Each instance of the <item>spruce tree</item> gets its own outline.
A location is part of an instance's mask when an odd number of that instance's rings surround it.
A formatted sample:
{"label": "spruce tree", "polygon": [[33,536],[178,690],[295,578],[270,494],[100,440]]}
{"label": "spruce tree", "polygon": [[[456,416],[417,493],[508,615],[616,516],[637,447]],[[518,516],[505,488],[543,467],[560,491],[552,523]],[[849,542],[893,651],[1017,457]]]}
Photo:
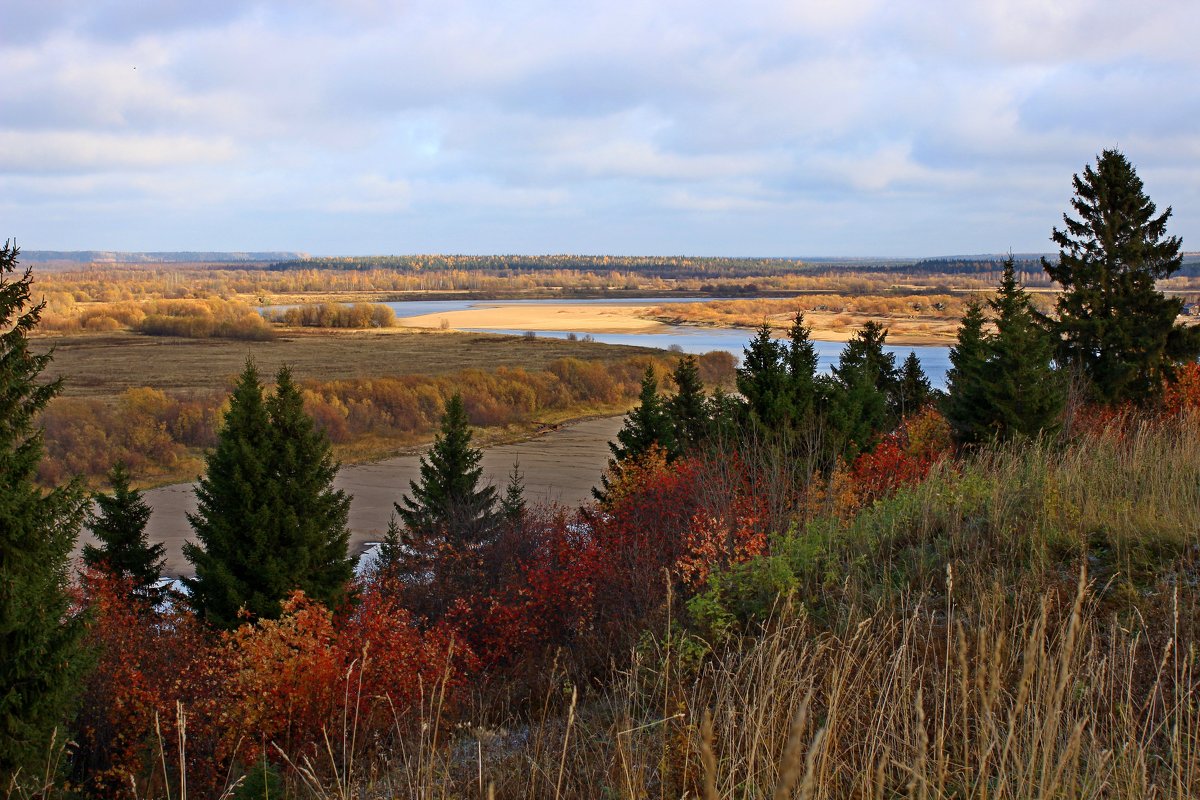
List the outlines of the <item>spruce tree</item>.
{"label": "spruce tree", "polygon": [[1090,381],[1098,397],[1105,402],[1142,401],[1155,396],[1176,365],[1200,356],[1200,328],[1175,325],[1183,300],[1163,296],[1154,282],[1172,276],[1181,266],[1181,239],[1165,234],[1171,208],[1156,216],[1156,205],[1145,195],[1142,182],[1125,156],[1115,149],[1106,149],[1079,175],[1072,176],[1075,195],[1070,202],[1076,217],[1064,213],[1064,229],[1053,228],[1051,239],[1061,248],[1056,262],[1042,261],[1043,269],[1063,288],[1057,302],[1057,318],[1049,323],[1060,342],[1062,361],[1080,369]]}
{"label": "spruce tree", "polygon": [[519,460],[515,460],[509,476],[505,492],[500,501],[500,511],[503,517],[510,523],[519,523],[524,516],[526,511],[526,502],[524,496],[524,479],[519,466]]}
{"label": "spruce tree", "polygon": [[739,392],[745,400],[750,419],[768,428],[776,428],[787,420],[790,414],[789,382],[785,347],[773,339],[769,324],[765,320],[757,331],[755,336],[744,350],[743,362],[737,371],[736,383]]}
{"label": "spruce tree", "polygon": [[76,482],[46,492],[35,483],[38,466],[43,454],[42,430],[35,425],[36,416],[61,389],[61,380],[42,382],[38,378],[50,363],[51,355],[32,353],[28,337],[37,324],[44,304],[30,304],[31,271],[27,269],[18,280],[8,278],[18,266],[19,249],[7,240],[0,252],[0,787],[19,795],[41,779],[47,764],[56,761],[55,751],[68,740],[63,725],[75,694],[84,661],[79,645],[83,621],[69,613],[68,589],[70,556],[84,512],[83,494]]}
{"label": "spruce tree", "polygon": [[194,606],[203,617],[218,627],[231,628],[240,625],[242,609],[251,619],[278,617],[281,601],[297,588],[326,605],[335,605],[344,597],[346,587],[353,574],[353,563],[347,553],[349,496],[331,486],[339,465],[332,459],[329,443],[304,411],[302,398],[287,368],[279,370],[276,392],[266,401],[256,367],[248,361],[234,390],[215,449],[207,455],[206,473],[197,486],[198,511],[187,516],[201,544],[185,543],[184,554],[194,564],[195,576],[185,580]]}
{"label": "spruce tree", "polygon": [[919,359],[914,352],[910,352],[900,368],[897,383],[898,410],[901,417],[909,416],[918,412],[931,401],[934,395],[930,382],[924,372]]}
{"label": "spruce tree", "polygon": [[271,521],[275,539],[287,552],[291,584],[328,607],[334,607],[344,598],[347,585],[353,576],[354,562],[348,555],[349,531],[347,524],[351,498],[345,491],[332,488],[340,465],[333,459],[330,442],[304,410],[302,396],[288,367],[277,372],[275,391],[266,403],[271,428],[273,485],[277,489]]}
{"label": "spruce tree", "polygon": [[406,566],[403,571],[408,581],[415,584],[427,584],[433,592],[425,597],[426,604],[418,610],[436,617],[449,601],[469,589],[472,581],[480,577],[484,549],[493,542],[498,531],[496,487],[482,484],[481,451],[472,447],[470,425],[461,396],[456,393],[447,402],[439,433],[430,449],[420,460],[420,480],[410,482],[410,492],[394,507],[405,527]]}
{"label": "spruce tree", "polygon": [[843,376],[852,371],[872,375],[875,387],[885,396],[888,408],[895,414],[899,413],[898,373],[895,363],[895,354],[884,351],[888,330],[876,321],[870,319],[848,341],[839,358],[838,364],[833,368],[833,374],[846,384],[851,382]]}
{"label": "spruce tree", "polygon": [[643,377],[638,405],[625,416],[622,429],[617,433],[617,441],[608,444],[612,455],[605,475],[601,476],[601,487],[593,489],[593,497],[604,503],[612,483],[608,475],[620,475],[621,466],[625,461],[642,457],[654,446],[660,447],[672,458],[678,453],[672,420],[662,399],[658,393],[658,384],[653,365],[647,367]]}
{"label": "spruce tree", "polygon": [[691,452],[700,446],[708,436],[710,423],[706,407],[706,399],[697,361],[694,355],[689,354],[682,357],[677,364],[672,376],[677,388],[676,394],[666,402],[666,410],[671,422],[673,438],[679,452]]}
{"label": "spruce tree", "polygon": [[233,391],[215,449],[207,454],[205,473],[196,486],[198,510],[187,515],[199,543],[187,542],[183,547],[184,555],[194,566],[195,576],[184,579],[192,605],[200,616],[220,628],[234,628],[243,621],[238,614],[243,607],[253,618],[278,616],[283,595],[297,586],[289,585],[292,571],[283,566],[281,544],[267,533],[274,530],[272,518],[278,507],[271,462],[275,448],[257,369],[248,361]]}
{"label": "spruce tree", "polygon": [[100,546],[88,544],[83,548],[83,560],[88,567],[103,571],[123,581],[127,581],[134,596],[155,605],[162,597],[157,585],[163,576],[165,544],[159,543],[151,545],[146,534],[146,526],[151,515],[151,508],[145,501],[140,491],[130,488],[130,476],[124,464],[118,461],[107,474],[112,494],[99,492],[93,495],[94,509],[88,513],[86,525],[98,541]]}
{"label": "spruce tree", "polygon": [[1016,437],[1035,438],[1042,432],[1051,432],[1058,427],[1065,400],[1062,383],[1053,368],[1054,344],[1047,332],[1038,325],[1028,294],[1016,279],[1013,259],[1010,255],[1005,262],[998,295],[988,303],[995,317],[996,333],[988,339],[988,357],[984,380],[984,409],[989,418],[988,426],[996,437],[1003,439]]}
{"label": "spruce tree", "polygon": [[817,377],[818,359],[815,348],[810,338],[811,330],[805,325],[803,313],[797,312],[789,329],[789,341],[786,352],[785,360],[787,371],[789,413],[793,426],[802,426],[811,422],[816,409],[817,397]]}
{"label": "spruce tree", "polygon": [[951,366],[947,373],[947,394],[942,403],[942,409],[957,442],[964,445],[978,444],[989,439],[992,433],[986,393],[989,347],[984,330],[985,318],[982,304],[973,298],[968,304],[958,332],[956,345],[951,348],[949,355]]}
{"label": "spruce tree", "polygon": [[872,446],[879,434],[888,428],[892,421],[888,406],[888,397],[878,386],[878,374],[874,359],[860,359],[857,352],[848,345],[841,355],[833,375],[822,379],[825,414],[824,415],[833,455],[849,460]]}

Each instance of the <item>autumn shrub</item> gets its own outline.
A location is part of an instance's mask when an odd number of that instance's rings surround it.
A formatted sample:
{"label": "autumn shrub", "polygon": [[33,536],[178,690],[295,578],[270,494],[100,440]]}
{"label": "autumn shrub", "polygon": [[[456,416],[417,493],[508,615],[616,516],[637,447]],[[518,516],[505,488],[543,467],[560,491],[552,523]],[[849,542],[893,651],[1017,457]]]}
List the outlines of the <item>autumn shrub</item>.
{"label": "autumn shrub", "polygon": [[372,303],[356,303],[351,305],[339,303],[310,303],[275,312],[270,315],[271,320],[290,327],[304,327],[358,329],[385,328],[395,326],[395,312],[387,305]]}

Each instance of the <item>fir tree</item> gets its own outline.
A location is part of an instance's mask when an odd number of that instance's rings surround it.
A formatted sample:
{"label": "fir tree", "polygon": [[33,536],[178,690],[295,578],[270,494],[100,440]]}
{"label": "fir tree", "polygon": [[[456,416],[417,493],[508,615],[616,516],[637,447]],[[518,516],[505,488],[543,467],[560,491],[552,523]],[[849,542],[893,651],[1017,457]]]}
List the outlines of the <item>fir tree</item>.
{"label": "fir tree", "polygon": [[51,361],[51,354],[34,354],[29,347],[29,334],[36,326],[45,303],[30,305],[31,272],[27,269],[16,281],[7,277],[17,269],[19,248],[6,241],[0,252],[0,787],[19,796],[41,778],[46,764],[55,760],[54,752],[67,740],[63,724],[74,697],[84,662],[79,646],[83,620],[69,613],[68,589],[70,556],[84,512],[82,494],[76,482],[45,492],[34,481],[43,452],[42,431],[35,424],[36,416],[61,389],[61,380],[42,382],[38,378]]}
{"label": "fir tree", "polygon": [[348,555],[349,531],[347,524],[351,498],[345,491],[334,489],[333,483],[340,465],[333,458],[329,441],[304,410],[302,396],[288,367],[277,372],[275,393],[265,403],[270,421],[272,446],[271,468],[276,495],[273,499],[272,536],[286,552],[289,575],[288,583],[329,607],[334,607],[344,598],[347,585],[353,576],[353,561]]}
{"label": "fir tree", "polygon": [[875,386],[886,398],[888,407],[894,414],[899,412],[898,374],[895,362],[895,354],[884,351],[888,330],[875,321],[871,320],[864,324],[848,342],[839,357],[838,363],[833,369],[833,374],[846,385],[851,382],[843,377],[850,371],[871,375]]}
{"label": "fir tree", "polygon": [[919,359],[914,352],[910,352],[900,368],[897,385],[898,409],[901,417],[915,414],[931,401],[934,395],[930,382],[924,372]]}
{"label": "fir tree", "polygon": [[788,381],[788,404],[792,425],[804,425],[812,421],[815,412],[817,399],[817,377],[818,359],[815,348],[810,338],[811,330],[805,325],[803,313],[798,311],[789,330],[789,341],[785,359]]}
{"label": "fir tree", "polygon": [[880,433],[888,427],[890,420],[887,397],[878,387],[875,372],[869,363],[843,363],[836,375],[821,378],[825,411],[824,418],[833,455],[851,460],[859,453],[871,447]]}
{"label": "fir tree", "polygon": [[770,326],[764,321],[755,336],[744,350],[742,366],[737,369],[737,389],[744,399],[751,419],[768,428],[777,428],[790,417],[789,381],[785,347],[773,339]]}
{"label": "fir tree", "polygon": [[101,546],[85,545],[82,555],[85,565],[105,572],[129,583],[133,595],[155,605],[162,597],[158,587],[165,561],[164,555],[165,545],[161,543],[150,545],[145,529],[151,515],[151,509],[144,499],[141,492],[130,488],[130,476],[123,463],[118,461],[107,475],[113,494],[97,493],[92,497],[95,507],[88,515],[86,524]]}
{"label": "fir tree", "polygon": [[215,449],[207,454],[205,473],[196,486],[198,509],[187,516],[199,543],[187,542],[182,551],[194,568],[194,577],[184,579],[192,605],[200,616],[218,627],[233,628],[240,624],[239,611],[244,608],[252,617],[278,617],[280,599],[295,586],[287,585],[292,572],[281,565],[281,543],[266,534],[274,529],[272,517],[276,510],[276,489],[271,467],[274,443],[257,369],[248,361],[233,391]]}
{"label": "fir tree", "polygon": [[672,425],[672,437],[681,452],[695,451],[706,439],[709,431],[709,419],[707,414],[705,394],[696,359],[694,355],[689,354],[682,357],[677,364],[672,376],[678,391],[666,404],[666,410]]}
{"label": "fir tree", "polygon": [[942,409],[958,443],[969,445],[986,441],[992,434],[986,393],[989,347],[984,331],[985,319],[982,304],[974,299],[969,302],[958,332],[956,345],[951,348],[949,355],[951,366],[947,373],[947,394],[943,401]]}
{"label": "fir tree", "polygon": [[410,492],[394,507],[405,527],[405,577],[412,585],[425,585],[428,590],[417,610],[431,617],[437,617],[452,599],[468,591],[474,582],[482,578],[483,550],[493,542],[499,529],[494,486],[482,484],[481,451],[472,447],[469,422],[461,396],[457,393],[447,402],[439,433],[430,449],[420,460],[420,480],[410,482]]}
{"label": "fir tree", "polygon": [[515,460],[508,481],[504,495],[500,500],[500,510],[503,517],[510,523],[519,523],[524,516],[526,511],[526,502],[524,496],[524,477],[520,471],[519,460]]}
{"label": "fir tree", "polygon": [[251,619],[278,617],[281,601],[297,588],[328,606],[338,604],[354,571],[347,553],[349,497],[331,486],[338,467],[332,459],[329,444],[304,412],[302,398],[287,369],[279,371],[276,392],[266,401],[256,368],[248,361],[233,392],[215,450],[207,455],[206,471],[197,488],[198,511],[187,516],[200,542],[184,544],[184,553],[195,569],[195,576],[186,580],[194,607],[208,622],[229,629],[241,623],[243,610]]}
{"label": "fir tree", "polygon": [[643,377],[638,405],[625,416],[622,429],[617,433],[617,442],[608,442],[612,455],[607,472],[601,479],[601,487],[593,490],[593,496],[603,503],[612,484],[609,475],[619,475],[622,463],[631,459],[637,459],[646,454],[652,446],[659,446],[671,456],[678,454],[672,421],[658,392],[658,384],[653,365],[647,367]]}
{"label": "fir tree", "polygon": [[1065,229],[1054,228],[1051,237],[1060,250],[1057,262],[1042,261],[1043,269],[1063,288],[1057,302],[1057,318],[1049,326],[1059,339],[1063,361],[1082,370],[1101,400],[1112,403],[1128,400],[1141,401],[1156,395],[1175,365],[1200,356],[1200,329],[1175,325],[1183,300],[1166,297],[1158,291],[1154,282],[1172,276],[1181,266],[1181,239],[1165,235],[1171,208],[1156,216],[1156,208],[1143,191],[1143,185],[1129,161],[1118,150],[1104,150],[1082,174],[1073,176],[1074,196],[1070,203],[1078,217],[1064,214]]}
{"label": "fir tree", "polygon": [[989,416],[988,426],[999,439],[1015,437],[1036,438],[1041,432],[1050,432],[1058,427],[1065,399],[1062,384],[1052,365],[1054,346],[1050,336],[1038,324],[1027,293],[1016,279],[1013,259],[1011,255],[1005,262],[998,295],[988,303],[995,316],[996,333],[988,339],[988,357],[984,380],[985,413]]}

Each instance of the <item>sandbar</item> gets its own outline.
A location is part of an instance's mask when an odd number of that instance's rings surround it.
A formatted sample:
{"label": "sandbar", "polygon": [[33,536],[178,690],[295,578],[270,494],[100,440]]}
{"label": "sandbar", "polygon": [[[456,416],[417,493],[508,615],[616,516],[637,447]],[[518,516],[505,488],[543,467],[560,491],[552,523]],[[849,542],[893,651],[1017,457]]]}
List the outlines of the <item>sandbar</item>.
{"label": "sandbar", "polygon": [[435,313],[399,319],[398,323],[405,327],[469,329],[496,329],[520,331],[575,331],[589,333],[653,333],[665,327],[658,321],[641,317],[653,305],[607,305],[562,303],[564,304],[519,304],[486,306],[464,310]]}

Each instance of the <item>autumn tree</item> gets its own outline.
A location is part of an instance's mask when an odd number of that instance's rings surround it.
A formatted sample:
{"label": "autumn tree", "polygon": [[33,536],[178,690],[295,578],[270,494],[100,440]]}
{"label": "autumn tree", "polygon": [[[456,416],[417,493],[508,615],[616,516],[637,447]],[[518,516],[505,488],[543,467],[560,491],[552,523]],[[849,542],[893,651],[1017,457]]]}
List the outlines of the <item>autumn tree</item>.
{"label": "autumn tree", "polygon": [[1070,202],[1076,216],[1064,214],[1064,229],[1053,228],[1051,238],[1060,249],[1057,261],[1042,260],[1043,269],[1063,288],[1057,302],[1057,318],[1050,321],[1050,328],[1059,339],[1061,359],[1087,376],[1097,396],[1105,402],[1142,401],[1157,394],[1176,365],[1196,359],[1200,352],[1200,329],[1175,324],[1182,307],[1182,299],[1164,297],[1154,282],[1169,277],[1182,267],[1181,238],[1166,235],[1171,208],[1158,215],[1131,163],[1116,149],[1106,149],[1072,181],[1075,195]]}
{"label": "autumn tree", "polygon": [[156,604],[161,595],[157,585],[161,579],[165,560],[163,543],[150,544],[145,530],[151,515],[151,509],[140,491],[131,488],[128,470],[122,462],[117,462],[107,475],[112,494],[98,492],[92,496],[94,507],[87,515],[86,525],[100,545],[84,545],[82,556],[85,564],[90,568],[103,571],[116,578],[121,585],[128,586],[134,597]]}
{"label": "autumn tree", "polygon": [[42,431],[35,423],[36,417],[62,388],[61,379],[47,382],[39,378],[51,361],[51,355],[31,352],[28,336],[37,325],[44,303],[32,304],[29,292],[33,277],[29,268],[15,281],[8,276],[17,270],[19,249],[7,240],[0,252],[0,788],[18,795],[38,782],[68,737],[62,725],[76,691],[84,662],[79,645],[84,620],[69,613],[68,589],[70,556],[84,512],[82,492],[76,482],[46,491],[36,484],[37,468],[43,454]]}
{"label": "autumn tree", "polygon": [[617,434],[617,442],[609,442],[609,448],[612,454],[606,473],[601,479],[601,487],[593,489],[593,495],[603,503],[611,486],[618,478],[624,463],[638,460],[653,448],[660,448],[670,456],[677,454],[677,449],[673,423],[667,408],[658,392],[658,381],[652,364],[646,368],[642,381],[638,405],[625,416],[621,430]]}

